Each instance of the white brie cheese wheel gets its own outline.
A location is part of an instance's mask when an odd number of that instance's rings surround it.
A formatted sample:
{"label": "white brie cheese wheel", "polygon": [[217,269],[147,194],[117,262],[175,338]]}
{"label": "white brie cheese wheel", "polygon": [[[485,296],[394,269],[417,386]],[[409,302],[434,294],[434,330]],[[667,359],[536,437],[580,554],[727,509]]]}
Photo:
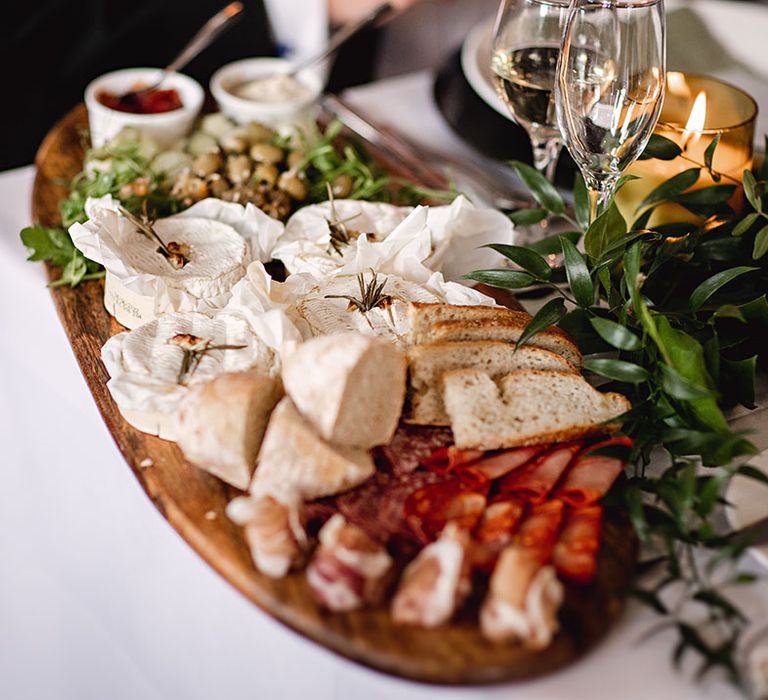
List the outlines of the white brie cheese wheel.
{"label": "white brie cheese wheel", "polygon": [[[164,314],[132,331],[121,333],[109,339],[102,349],[102,359],[110,376],[107,386],[121,413],[128,422],[139,430],[171,440],[175,440],[177,413],[190,387],[207,381],[224,372],[239,372],[254,369],[265,374],[273,374],[276,370],[276,353],[255,335],[246,321],[230,314],[219,314],[213,318],[197,313]],[[201,354],[199,364],[180,381],[180,373],[185,354],[183,349],[169,341],[179,334],[189,334],[210,342],[211,346],[229,345],[244,346],[238,349],[214,349]]]}
{"label": "white brie cheese wheel", "polygon": [[[123,325],[131,329],[147,322],[163,311],[180,310],[190,307],[183,297],[189,297],[192,306],[200,310],[215,309],[223,304],[218,301],[228,297],[232,287],[244,275],[248,258],[246,241],[229,225],[209,219],[185,218],[160,219],[154,223],[153,228],[164,243],[176,242],[189,247],[188,262],[177,270],[158,250],[158,243],[129,226],[119,241],[120,256],[125,269],[119,274],[107,270],[105,288],[105,307]],[[154,287],[155,295],[136,291],[135,279],[154,277],[161,282]],[[195,304],[198,299],[203,306]]]}
{"label": "white brie cheese wheel", "polygon": [[[347,298],[328,298],[328,295],[347,296],[361,299],[361,291],[357,276],[343,275],[331,278],[311,289],[297,304],[297,312],[306,321],[314,335],[354,331],[367,335],[382,337],[398,344],[404,344],[409,332],[408,303],[412,301],[435,303],[443,301],[420,284],[389,275],[379,274],[377,280],[378,285],[386,279],[382,294],[392,297],[389,305],[379,306],[364,313],[352,306]],[[369,283],[371,279],[370,273],[364,273],[365,282]]]}

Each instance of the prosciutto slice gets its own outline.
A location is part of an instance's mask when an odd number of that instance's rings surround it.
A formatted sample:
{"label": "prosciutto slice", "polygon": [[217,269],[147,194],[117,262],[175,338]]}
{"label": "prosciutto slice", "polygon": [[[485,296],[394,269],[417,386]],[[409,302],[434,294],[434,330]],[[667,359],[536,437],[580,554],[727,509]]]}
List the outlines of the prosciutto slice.
{"label": "prosciutto slice", "polygon": [[549,445],[539,445],[535,446],[524,447],[492,453],[486,453],[485,457],[465,467],[465,471],[473,474],[480,475],[488,480],[495,480],[521,467],[546,450]]}
{"label": "prosciutto slice", "polygon": [[544,501],[555,486],[580,448],[581,443],[570,443],[547,451],[537,457],[524,467],[513,472],[501,480],[499,484],[499,490],[504,493],[514,494],[526,499],[533,503],[540,503]]}
{"label": "prosciutto slice", "polygon": [[453,446],[444,447],[435,451],[423,464],[427,468],[438,473],[447,474],[452,474],[463,481],[470,484],[483,484],[499,478],[520,467],[547,449],[548,445],[540,445],[499,451],[462,450]]}
{"label": "prosciutto slice", "polygon": [[525,504],[522,500],[512,497],[503,497],[488,505],[473,533],[473,567],[487,572],[491,571],[502,549],[511,542],[523,517],[525,509]]}
{"label": "prosciutto slice", "polygon": [[553,551],[552,559],[559,576],[581,583],[589,583],[595,578],[597,563],[597,555],[599,548],[603,510],[600,505],[585,508],[569,509],[564,525]]}
{"label": "prosciutto slice", "polygon": [[515,539],[514,543],[522,548],[542,565],[550,560],[563,519],[564,511],[564,504],[558,500],[551,500],[532,507],[521,523]]}
{"label": "prosciutto slice", "polygon": [[593,450],[613,445],[623,445],[628,447],[632,445],[632,439],[625,437],[620,437],[607,440],[591,446],[581,454],[577,456],[557,491],[556,496],[570,506],[580,508],[594,504],[606,494],[623,470],[624,464],[619,458],[603,455],[592,454]]}

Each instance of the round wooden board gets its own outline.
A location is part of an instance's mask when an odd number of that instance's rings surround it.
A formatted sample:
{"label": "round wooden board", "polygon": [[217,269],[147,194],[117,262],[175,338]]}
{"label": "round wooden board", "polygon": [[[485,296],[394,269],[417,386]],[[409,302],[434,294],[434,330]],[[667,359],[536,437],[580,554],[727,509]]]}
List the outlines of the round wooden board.
{"label": "round wooden board", "polygon": [[[529,678],[554,671],[580,657],[600,640],[623,609],[622,592],[630,582],[636,557],[636,542],[628,522],[620,516],[609,517],[605,522],[596,583],[587,587],[568,586],[561,616],[562,630],[549,648],[536,654],[517,645],[488,643],[478,632],[475,610],[467,610],[459,620],[433,631],[392,626],[386,607],[345,614],[332,614],[319,609],[311,599],[301,571],[276,582],[259,574],[253,566],[240,529],[225,516],[225,506],[237,491],[187,463],[175,444],[136,431],[122,419],[106,388],[107,374],[100,360],[100,349],[109,336],[123,329],[106,312],[102,304],[103,284],[88,282],[75,289],[64,287],[52,288],[52,295],[80,367],[111,434],[145,491],[168,521],[215,570],[263,610],[306,637],[343,656],[382,671],[420,681],[447,684],[475,684]],[[58,203],[67,190],[56,182],[69,179],[80,170],[83,156],[81,134],[88,121],[82,104],[56,125],[43,142],[36,158],[37,172],[32,199],[32,217],[35,222],[50,226],[59,225]],[[49,277],[54,280],[60,272],[49,267]],[[153,466],[141,468],[140,464],[149,458]]]}

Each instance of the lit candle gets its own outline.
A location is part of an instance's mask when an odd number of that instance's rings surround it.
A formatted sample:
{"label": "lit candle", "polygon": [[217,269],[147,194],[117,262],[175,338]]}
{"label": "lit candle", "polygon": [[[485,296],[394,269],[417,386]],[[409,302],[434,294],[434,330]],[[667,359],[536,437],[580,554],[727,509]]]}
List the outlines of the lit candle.
{"label": "lit candle", "polygon": [[[653,159],[636,161],[626,172],[642,179],[627,183],[616,195],[616,203],[629,225],[644,211],[638,206],[648,194],[665,181],[687,169],[702,166],[699,178],[691,191],[717,184],[741,184],[743,171],[752,167],[754,128],[757,106],[751,97],[739,89],[713,78],[670,72],[667,76],[666,92],[660,118],[654,133],[670,139],[683,149],[683,155],[668,161]],[[686,221],[695,223],[701,221],[694,214],[678,204],[664,204],[657,207],[648,224],[650,228],[658,224]],[[704,167],[705,151],[719,133],[720,141],[715,151],[712,168],[723,177],[716,183]],[[743,207],[743,190],[740,186],[728,202],[737,211]]]}

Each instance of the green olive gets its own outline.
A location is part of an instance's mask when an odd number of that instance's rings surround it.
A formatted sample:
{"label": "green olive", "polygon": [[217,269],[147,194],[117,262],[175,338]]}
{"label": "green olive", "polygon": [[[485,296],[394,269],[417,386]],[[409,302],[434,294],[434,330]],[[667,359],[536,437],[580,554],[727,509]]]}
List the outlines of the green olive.
{"label": "green olive", "polygon": [[284,153],[283,149],[268,143],[255,143],[250,150],[250,156],[255,161],[274,165],[281,162],[284,157]]}
{"label": "green olive", "polygon": [[209,152],[198,156],[193,162],[192,169],[195,175],[202,177],[206,177],[218,171],[222,166],[222,160],[218,153],[214,152]]}
{"label": "green olive", "polygon": [[278,182],[278,188],[295,200],[302,201],[308,196],[308,188],[305,182],[298,176],[290,171],[286,171],[280,175]]}
{"label": "green olive", "polygon": [[331,185],[331,190],[335,198],[344,198],[349,196],[352,190],[353,184],[352,178],[347,174],[341,174],[332,180]]}
{"label": "green olive", "polygon": [[241,154],[246,152],[250,144],[249,140],[243,132],[233,130],[233,131],[223,136],[220,140],[220,145],[225,152],[231,154]]}
{"label": "green olive", "polygon": [[248,137],[252,143],[262,143],[271,141],[275,137],[276,133],[274,130],[258,122],[251,122],[244,126]]}
{"label": "green olive", "polygon": [[304,160],[305,156],[304,152],[298,151],[291,151],[287,157],[287,165],[289,169],[294,169]]}
{"label": "green olive", "polygon": [[227,157],[226,170],[226,175],[232,184],[239,184],[246,181],[250,176],[252,169],[252,163],[250,159],[247,155],[231,155]]}
{"label": "green olive", "polygon": [[208,184],[210,192],[213,197],[220,198],[227,189],[229,189],[229,184],[226,179],[216,172],[208,178]]}
{"label": "green olive", "polygon": [[254,168],[252,179],[253,183],[263,183],[273,187],[277,181],[279,173],[276,166],[268,163],[257,163]]}

